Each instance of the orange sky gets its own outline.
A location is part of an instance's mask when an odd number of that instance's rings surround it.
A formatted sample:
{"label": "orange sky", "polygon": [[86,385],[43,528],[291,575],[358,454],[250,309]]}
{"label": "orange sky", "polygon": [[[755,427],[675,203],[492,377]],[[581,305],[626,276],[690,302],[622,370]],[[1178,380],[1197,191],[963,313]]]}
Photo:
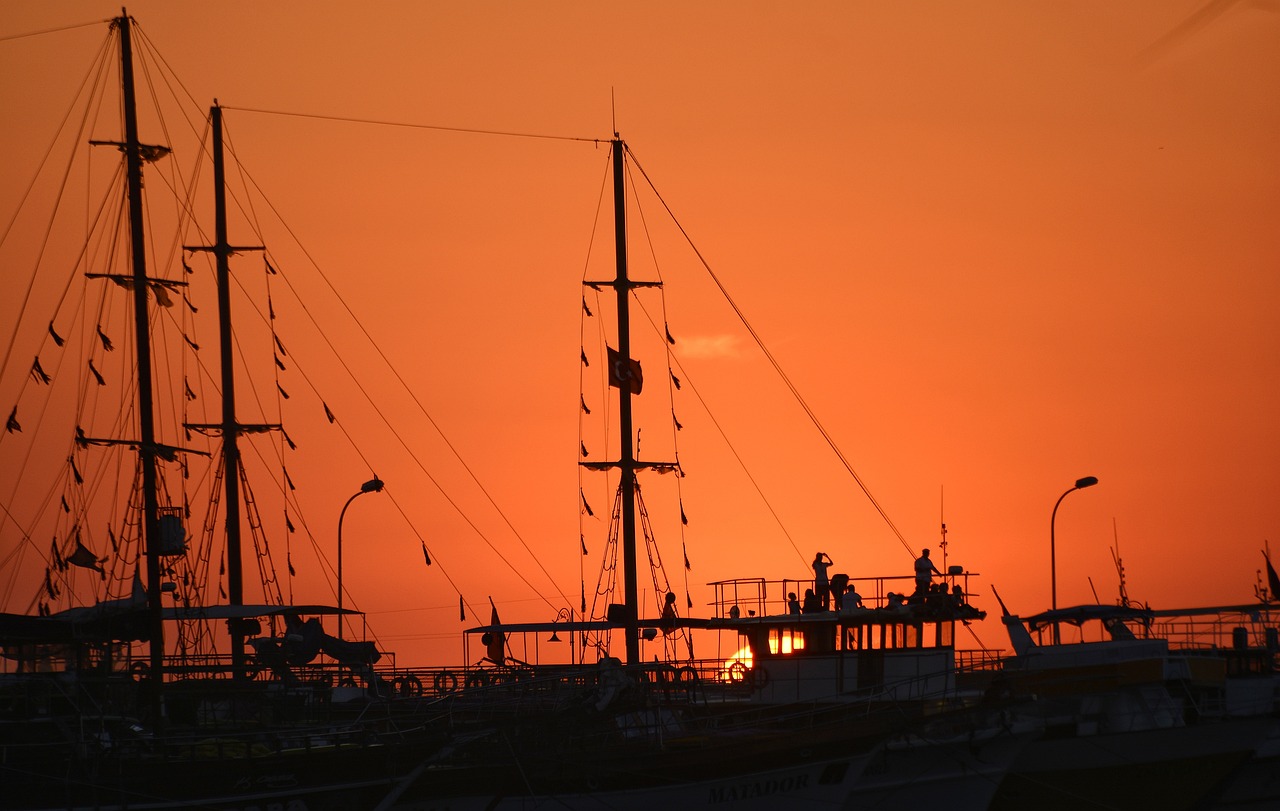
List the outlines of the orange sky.
{"label": "orange sky", "polygon": [[[1081,475],[1102,483],[1065,499],[1057,518],[1059,604],[1116,598],[1111,550],[1118,535],[1131,597],[1158,606],[1249,602],[1265,541],[1280,541],[1280,236],[1280,13],[1273,3],[1123,3],[378,3],[377,13],[337,2],[130,3],[129,10],[199,109],[219,98],[238,157],[503,511],[498,515],[375,355],[278,223],[263,238],[316,317],[464,520],[359,399],[299,308],[281,302],[282,335],[292,354],[285,419],[300,441],[289,473],[315,494],[306,520],[331,560],[338,509],[374,468],[390,490],[355,502],[345,522],[346,585],[385,644],[413,662],[454,659],[459,590],[482,620],[491,595],[505,620],[550,620],[561,601],[541,565],[574,603],[579,590],[578,435],[580,280],[611,275],[612,228],[606,217],[590,242],[608,150],[589,143],[371,126],[251,112],[261,110],[583,138],[609,138],[612,120],[715,272],[910,545],[936,549],[944,500],[951,559],[981,573],[979,605],[996,612],[992,584],[1017,613],[1049,606],[1048,525],[1053,502]],[[794,403],[650,195],[642,200],[686,386],[675,394],[695,614],[706,614],[707,582],[734,577],[801,577],[818,549],[854,576],[909,572],[911,559]],[[106,28],[102,26],[0,42],[0,214],[6,227]],[[108,18],[119,9],[95,2],[5,3],[0,38]],[[0,525],[0,608],[26,611],[43,561],[13,554],[21,535],[10,520]],[[652,343],[643,407],[662,417],[642,433],[642,456],[672,453],[659,343]],[[645,489],[671,576],[683,578],[670,481]],[[0,443],[0,499],[21,514],[26,446]],[[48,313],[19,335],[15,363],[0,381],[0,407],[11,409]],[[311,552],[295,552],[298,599],[333,601]],[[29,222],[5,241],[5,274],[28,275]],[[369,461],[303,403],[314,385]],[[632,213],[633,276],[655,277],[647,236]],[[586,588],[593,588],[604,524],[587,519]],[[20,303],[10,294],[0,304],[0,335],[9,342]],[[718,432],[718,422],[785,527],[784,534]],[[588,500],[602,517],[609,499],[598,479],[584,479]],[[425,567],[419,541],[398,510],[410,516],[437,565]],[[108,109],[94,137],[119,137]],[[278,419],[243,405],[241,419]],[[990,620],[983,641],[1004,644]],[[151,129],[143,141],[178,140]]]}

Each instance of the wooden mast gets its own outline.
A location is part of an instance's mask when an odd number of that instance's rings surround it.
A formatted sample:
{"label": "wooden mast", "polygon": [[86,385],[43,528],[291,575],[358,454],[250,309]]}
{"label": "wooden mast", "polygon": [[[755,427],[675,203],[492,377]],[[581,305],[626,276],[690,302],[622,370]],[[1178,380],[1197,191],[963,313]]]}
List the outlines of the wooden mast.
{"label": "wooden mast", "polygon": [[[184,246],[186,250],[211,252],[215,255],[216,271],[222,398],[221,422],[214,424],[187,424],[186,427],[205,431],[216,430],[222,434],[222,463],[226,509],[225,528],[229,605],[244,605],[241,504],[240,485],[241,466],[238,439],[241,433],[278,428],[272,425],[243,425],[236,420],[234,363],[230,295],[230,256],[244,250],[263,250],[261,246],[243,247],[230,245],[228,241],[224,145],[221,107],[215,102],[210,111],[212,133],[215,206],[215,244],[211,246]],[[240,618],[231,618],[228,623],[231,648],[233,678],[243,678],[245,671],[244,630]]]}
{"label": "wooden mast", "polygon": [[621,496],[625,610],[624,627],[628,665],[640,664],[638,612],[635,494],[635,472],[637,467],[633,443],[631,367],[629,324],[629,302],[631,286],[628,276],[627,253],[624,142],[615,134],[612,146],[614,184],[614,204],[616,277],[614,284],[617,300],[618,326],[618,353],[619,403],[620,456],[619,463]]}
{"label": "wooden mast", "polygon": [[128,200],[130,217],[132,272],[137,361],[138,366],[139,460],[142,470],[144,544],[146,555],[150,658],[150,676],[155,690],[156,709],[161,711],[158,688],[163,682],[164,644],[160,556],[163,550],[160,530],[156,460],[158,449],[155,436],[151,351],[147,297],[149,286],[146,269],[146,252],[142,200],[142,146],[139,141],[132,55],[130,19],[123,8],[122,15],[116,20],[121,36],[121,74],[125,136],[123,146],[126,162]]}
{"label": "wooden mast", "polygon": [[[213,249],[216,259],[217,290],[221,369],[223,466],[226,515],[226,544],[228,575],[228,600],[231,605],[243,605],[243,589],[240,506],[240,459],[237,441],[239,432],[235,414],[234,374],[230,312],[229,256],[233,252],[227,241],[227,225],[222,120],[222,111],[216,102],[211,109],[215,200],[215,244]],[[242,678],[244,667],[244,634],[240,622],[234,620],[229,623],[231,646],[233,678]]]}

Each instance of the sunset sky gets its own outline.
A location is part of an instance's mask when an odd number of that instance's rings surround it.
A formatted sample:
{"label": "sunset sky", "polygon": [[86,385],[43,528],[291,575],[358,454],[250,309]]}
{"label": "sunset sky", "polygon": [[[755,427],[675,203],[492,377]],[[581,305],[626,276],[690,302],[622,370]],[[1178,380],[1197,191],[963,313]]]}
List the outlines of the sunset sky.
{"label": "sunset sky", "polygon": [[[1064,499],[1056,520],[1059,605],[1117,598],[1116,545],[1132,599],[1158,607],[1249,603],[1268,540],[1280,555],[1280,11],[1276,0],[1115,2],[528,2],[134,2],[127,7],[199,116],[218,98],[236,155],[270,206],[255,207],[272,260],[308,304],[305,312],[276,289],[280,336],[291,352],[287,404],[242,405],[242,420],[284,421],[300,447],[287,466],[312,505],[305,515],[320,551],[333,561],[338,510],[374,472],[389,488],[353,503],[344,522],[345,585],[384,645],[406,660],[438,665],[456,657],[456,632],[487,618],[490,597],[507,621],[544,621],[594,588],[611,495],[599,474],[580,474],[579,392],[592,407],[580,440],[602,458],[600,363],[581,369],[613,307],[586,292],[596,318],[582,322],[582,279],[611,279],[613,235],[605,184],[609,138],[616,129],[711,270],[912,550],[937,546],[945,519],[949,561],[978,572],[976,603],[998,616],[993,586],[1015,614],[1048,608],[1050,510],[1077,478],[1093,474],[1101,483]],[[910,573],[909,553],[814,427],[636,170],[638,207],[631,212],[632,277],[664,280],[663,292],[638,292],[636,355],[644,366],[642,457],[679,457],[688,477],[642,482],[668,574],[705,617],[712,580],[803,577],[819,549],[853,577]],[[104,24],[18,38],[118,15],[111,3],[0,1],[0,230],[9,224],[108,27]],[[30,611],[49,537],[22,553],[34,459],[65,457],[67,437],[31,451],[28,421],[0,446],[0,611]],[[18,225],[4,240],[0,335],[14,357],[0,382],[0,411],[13,408],[53,308],[37,295],[14,338],[42,220]],[[323,563],[294,539],[298,601],[332,602]],[[652,337],[644,313],[670,325],[682,388],[668,390],[662,341]],[[395,428],[394,434],[356,393],[330,341]],[[261,292],[261,258],[237,257],[248,290]],[[90,137],[119,138],[114,108],[106,108]],[[246,331],[246,343],[266,350],[255,371],[271,375],[270,339]],[[142,141],[168,144],[191,134],[150,127]],[[239,214],[230,241],[259,244]],[[989,618],[979,637],[1000,648],[1004,632]],[[681,504],[691,572],[682,569]],[[579,486],[597,515],[580,515]],[[672,446],[671,410],[683,426]],[[640,583],[657,614],[651,580]]]}

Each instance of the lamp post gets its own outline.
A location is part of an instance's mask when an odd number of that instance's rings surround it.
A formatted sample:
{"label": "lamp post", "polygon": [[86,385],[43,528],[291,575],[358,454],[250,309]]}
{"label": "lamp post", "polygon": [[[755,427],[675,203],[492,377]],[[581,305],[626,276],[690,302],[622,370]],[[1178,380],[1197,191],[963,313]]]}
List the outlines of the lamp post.
{"label": "lamp post", "polygon": [[[1056,502],[1051,515],[1051,607],[1055,612],[1057,608],[1056,589],[1056,564],[1055,531],[1056,514],[1058,507],[1068,494],[1076,490],[1090,487],[1098,483],[1098,479],[1092,475],[1077,480],[1072,488],[1063,493]],[[1053,626],[1054,645],[1060,642],[1059,634],[1059,625],[1055,619]]]}
{"label": "lamp post", "polygon": [[341,511],[338,523],[337,540],[337,577],[338,599],[338,639],[343,639],[343,574],[342,535],[343,522],[347,509],[356,498],[366,493],[383,491],[384,482],[376,477],[362,484],[359,491],[352,495],[347,501]]}
{"label": "lamp post", "polygon": [[[560,608],[556,617],[553,621],[553,630],[548,642],[553,643],[559,643],[562,641],[556,632],[554,626],[562,620],[567,619],[572,626],[574,619],[574,613],[572,609],[566,608]],[[576,664],[576,646],[575,635],[571,626],[568,631],[570,647],[570,656],[571,664]]]}

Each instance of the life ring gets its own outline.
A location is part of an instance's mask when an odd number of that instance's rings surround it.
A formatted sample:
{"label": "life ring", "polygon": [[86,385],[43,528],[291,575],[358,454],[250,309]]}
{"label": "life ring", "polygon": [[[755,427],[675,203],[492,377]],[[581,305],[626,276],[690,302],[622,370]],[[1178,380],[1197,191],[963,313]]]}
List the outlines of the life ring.
{"label": "life ring", "polygon": [[489,676],[487,672],[483,670],[475,670],[468,675],[465,681],[466,688],[478,688],[487,687],[489,683]]}
{"label": "life ring", "polygon": [[727,676],[729,681],[738,684],[745,682],[748,674],[746,665],[741,661],[734,661],[727,669]]}
{"label": "life ring", "polygon": [[450,671],[440,671],[435,674],[433,685],[435,693],[439,694],[455,692],[458,688],[459,682],[457,674]]}
{"label": "life ring", "polygon": [[415,696],[420,696],[423,691],[423,686],[419,677],[413,674],[409,674],[405,678],[406,687],[410,695]]}
{"label": "life ring", "polygon": [[397,694],[403,696],[415,697],[421,695],[422,691],[422,685],[420,679],[416,676],[412,674],[407,674],[393,679],[392,684]]}
{"label": "life ring", "polygon": [[677,670],[675,674],[677,683],[690,688],[694,686],[698,683],[699,677],[697,671],[691,666],[683,666]]}
{"label": "life ring", "polygon": [[766,668],[762,665],[756,665],[751,668],[752,681],[753,687],[757,690],[763,690],[770,682],[770,675]]}
{"label": "life ring", "polygon": [[129,670],[133,677],[140,681],[147,680],[150,676],[150,672],[149,663],[139,660],[134,662],[130,665]]}

